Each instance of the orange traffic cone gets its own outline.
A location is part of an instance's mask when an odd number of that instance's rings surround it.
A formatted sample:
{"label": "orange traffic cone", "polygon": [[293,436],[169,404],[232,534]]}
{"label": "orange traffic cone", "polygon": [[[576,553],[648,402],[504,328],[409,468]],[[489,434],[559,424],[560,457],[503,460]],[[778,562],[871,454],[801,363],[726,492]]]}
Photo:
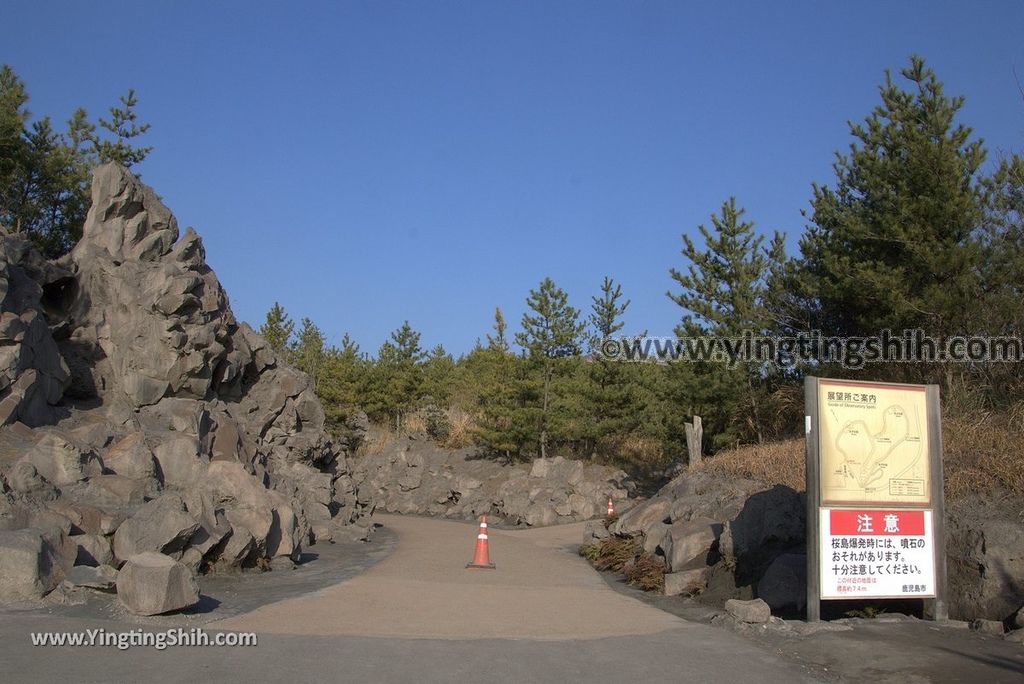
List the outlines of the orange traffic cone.
{"label": "orange traffic cone", "polygon": [[489,559],[488,535],[487,528],[486,516],[481,516],[479,529],[474,557],[472,562],[465,567],[470,568],[495,569],[495,566]]}
{"label": "orange traffic cone", "polygon": [[609,497],[607,507],[607,517],[612,518],[615,513],[613,501],[611,497]]}

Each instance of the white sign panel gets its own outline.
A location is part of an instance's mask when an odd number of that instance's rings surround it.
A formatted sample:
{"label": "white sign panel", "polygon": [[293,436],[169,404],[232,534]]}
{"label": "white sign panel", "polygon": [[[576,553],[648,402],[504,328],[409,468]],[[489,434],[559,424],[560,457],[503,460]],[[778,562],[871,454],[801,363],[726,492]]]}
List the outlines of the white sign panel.
{"label": "white sign panel", "polygon": [[885,598],[935,598],[934,536],[932,529],[932,510],[854,509],[821,508],[820,513],[821,552],[820,557],[821,599]]}

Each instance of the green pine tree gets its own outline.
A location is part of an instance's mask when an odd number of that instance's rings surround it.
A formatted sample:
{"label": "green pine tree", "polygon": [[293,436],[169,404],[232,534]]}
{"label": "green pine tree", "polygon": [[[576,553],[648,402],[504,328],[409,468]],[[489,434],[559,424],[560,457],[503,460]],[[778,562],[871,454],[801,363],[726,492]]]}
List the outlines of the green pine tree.
{"label": "green pine tree", "polygon": [[289,357],[294,365],[309,376],[313,383],[314,389],[318,388],[324,369],[326,358],[325,339],[322,331],[308,318],[303,318],[295,340],[289,349]]}
{"label": "green pine tree", "polygon": [[102,161],[116,161],[129,165],[140,163],[152,148],[134,146],[130,141],[149,129],[149,124],[138,124],[134,108],[137,103],[132,90],[122,100],[122,109],[114,108],[111,120],[101,120],[102,135],[98,135],[96,125],[90,122],[84,109],[78,108],[68,122],[66,132],[57,132],[48,116],[33,120],[26,106],[29,98],[25,85],[8,64],[0,67],[0,226],[28,236],[46,257],[56,258],[68,252],[80,238],[82,228],[90,203],[90,176],[93,168]]}
{"label": "green pine tree", "polygon": [[295,326],[294,321],[286,314],[284,308],[276,301],[266,315],[265,322],[259,329],[259,333],[268,343],[273,351],[279,355],[284,353],[289,347]]}
{"label": "green pine tree", "polygon": [[[764,237],[756,232],[752,222],[741,220],[745,210],[737,207],[735,198],[730,198],[712,218],[712,228],[697,226],[705,246],[699,248],[688,235],[683,235],[683,255],[688,263],[686,272],[671,268],[670,275],[683,291],[667,295],[686,312],[675,332],[678,337],[694,340],[707,336],[739,338],[748,333],[757,337],[773,330],[772,314],[768,307],[769,284],[776,266],[785,262],[783,237],[777,233],[769,246],[764,246]],[[693,363],[677,363],[670,373],[677,386],[679,405],[690,415],[700,415],[714,446],[720,447],[740,441],[749,433],[760,442],[764,437],[764,418],[761,414],[761,381],[766,370],[762,364],[746,361],[731,369],[721,363],[699,360]]]}
{"label": "green pine tree", "polygon": [[568,295],[549,278],[544,278],[536,290],[531,290],[527,302],[529,310],[522,318],[522,331],[516,334],[516,341],[525,351],[529,360],[539,376],[539,403],[536,423],[541,458],[547,456],[549,429],[556,400],[555,382],[565,371],[564,358],[580,355],[581,340],[585,327],[579,320],[579,311],[568,304]]}
{"label": "green pine tree", "polygon": [[936,336],[969,333],[970,313],[981,295],[980,270],[983,252],[978,230],[983,218],[984,191],[979,172],[986,156],[982,141],[972,138],[971,128],[955,122],[964,98],[947,96],[935,74],[920,57],[914,57],[900,73],[908,87],[904,90],[888,71],[880,90],[881,102],[863,122],[849,125],[854,139],[847,154],[836,154],[834,187],[815,185],[810,214],[811,225],[800,243],[801,255],[797,276],[789,286],[813,307],[808,316],[788,311],[790,320],[805,319],[811,326],[836,335],[877,335],[883,330],[923,329]]}

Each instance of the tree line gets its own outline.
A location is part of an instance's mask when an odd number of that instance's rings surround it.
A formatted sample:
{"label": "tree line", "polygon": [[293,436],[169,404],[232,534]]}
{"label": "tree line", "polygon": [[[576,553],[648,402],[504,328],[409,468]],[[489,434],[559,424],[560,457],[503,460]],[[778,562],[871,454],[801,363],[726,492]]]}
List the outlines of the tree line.
{"label": "tree line", "polygon": [[49,116],[34,118],[28,108],[29,95],[25,84],[8,64],[0,67],[0,226],[8,231],[25,234],[47,257],[56,258],[66,253],[79,241],[90,204],[91,174],[96,165],[107,162],[117,162],[129,168],[143,161],[153,148],[136,145],[133,141],[148,131],[151,125],[137,121],[135,90],[129,89],[118,104],[109,108],[109,117],[93,121],[84,108],[77,108],[67,121],[63,131],[57,129]]}
{"label": "tree line", "polygon": [[[845,338],[917,329],[938,340],[975,335],[1020,337],[1024,318],[1024,163],[1016,153],[991,159],[985,144],[958,118],[965,99],[951,95],[923,60],[915,56],[896,75],[886,72],[876,104],[860,122],[851,122],[849,149],[835,153],[832,182],[813,185],[796,254],[786,254],[784,234],[758,230],[736,198],[727,198],[693,238],[683,233],[680,265],[670,271],[668,296],[680,307],[677,336],[791,336],[812,331]],[[1024,367],[1019,363],[932,361],[876,364],[853,370],[817,357],[781,367],[766,363],[621,363],[600,355],[600,341],[621,334],[629,301],[621,284],[606,276],[582,310],[548,277],[527,294],[527,310],[514,333],[498,308],[490,331],[471,351],[456,358],[439,345],[429,349],[406,321],[371,355],[346,335],[333,347],[310,318],[296,323],[275,303],[261,331],[273,347],[313,378],[331,424],[340,430],[357,411],[401,431],[417,421],[440,440],[471,442],[512,460],[556,453],[642,467],[658,467],[684,452],[683,425],[694,415],[703,416],[709,450],[778,438],[800,428],[801,380],[805,373],[940,384],[948,411],[1002,411],[1021,401]],[[0,228],[26,235],[50,258],[64,254],[78,241],[89,205],[89,176],[94,165],[111,160],[133,168],[152,150],[136,142],[150,127],[138,120],[134,90],[96,121],[79,107],[59,131],[49,116],[33,117],[25,84],[8,65],[0,68]]]}
{"label": "tree line", "polygon": [[[833,183],[813,186],[797,254],[786,255],[784,234],[764,235],[734,197],[725,200],[707,225],[698,225],[699,241],[683,234],[680,267],[671,269],[669,297],[680,307],[677,336],[789,336],[816,331],[825,336],[850,337],[918,329],[939,340],[966,335],[1020,335],[1024,317],[1024,163],[1018,155],[1005,155],[989,165],[987,148],[957,116],[965,99],[950,95],[922,58],[914,57],[897,75],[887,72],[879,90],[879,102],[862,121],[850,124],[850,149],[835,153]],[[325,346],[323,333],[310,319],[302,319],[298,331],[281,306],[274,304],[260,332],[312,377],[335,425],[357,410],[398,430],[411,415],[427,416],[426,427],[442,440],[447,435],[445,418],[456,410],[469,417],[469,439],[486,450],[514,460],[556,453],[637,467],[660,467],[684,451],[683,424],[696,414],[703,417],[709,450],[792,435],[801,427],[803,374],[941,384],[948,411],[1002,410],[1021,399],[1024,364],[933,361],[875,364],[854,370],[820,357],[780,365],[749,360],[730,366],[709,361],[670,364],[617,362],[599,354],[600,341],[623,333],[622,317],[630,305],[621,285],[607,276],[585,312],[571,306],[568,294],[547,277],[526,298],[527,310],[513,336],[500,308],[484,341],[456,359],[439,345],[428,350],[407,321],[371,357],[345,335],[341,347]]]}

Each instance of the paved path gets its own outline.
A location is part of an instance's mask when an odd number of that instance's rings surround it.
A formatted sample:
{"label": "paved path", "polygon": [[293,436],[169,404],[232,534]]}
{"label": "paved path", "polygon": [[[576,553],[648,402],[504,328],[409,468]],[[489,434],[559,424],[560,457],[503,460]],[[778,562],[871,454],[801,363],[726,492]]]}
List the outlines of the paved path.
{"label": "paved path", "polygon": [[586,639],[655,633],[686,626],[685,621],[610,590],[584,560],[564,550],[582,538],[582,524],[521,532],[490,529],[491,560],[497,564],[497,570],[465,569],[476,544],[476,528],[464,523],[413,517],[383,516],[381,522],[400,536],[397,549],[385,560],[350,581],[311,595],[271,604],[250,613],[210,624],[210,628],[265,633],[460,639],[494,638],[541,639]]}
{"label": "paved path", "polygon": [[475,528],[471,524],[421,518],[384,516],[382,522],[399,535],[395,552],[353,579],[298,597],[284,599],[249,612],[204,624],[207,630],[256,631],[260,637],[258,647],[191,649],[30,648],[29,630],[78,630],[100,627],[113,632],[139,626],[122,622],[34,613],[0,621],[0,672],[19,674],[10,681],[147,682],[261,681],[402,682],[646,682],[807,682],[806,671],[727,631],[683,620],[614,591],[571,549],[581,537],[582,525],[519,531],[491,530],[491,558],[497,565],[496,571],[465,569],[475,544]]}

